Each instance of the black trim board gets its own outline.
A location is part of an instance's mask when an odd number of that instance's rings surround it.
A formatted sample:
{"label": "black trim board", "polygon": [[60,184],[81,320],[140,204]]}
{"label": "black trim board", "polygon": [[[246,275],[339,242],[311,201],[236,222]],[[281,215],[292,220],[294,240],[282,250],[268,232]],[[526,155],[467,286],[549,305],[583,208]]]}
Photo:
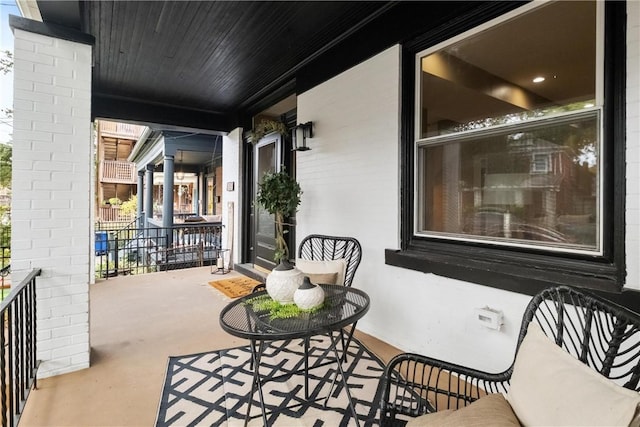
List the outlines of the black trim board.
{"label": "black trim board", "polygon": [[607,264],[586,264],[582,261],[540,257],[529,254],[514,254],[507,250],[501,251],[495,250],[489,251],[482,248],[469,248],[458,244],[458,252],[451,252],[451,248],[446,244],[431,243],[429,250],[424,248],[402,251],[387,249],[385,255],[386,263],[391,265],[493,287],[532,295],[553,284],[563,284],[588,288],[594,290],[611,291],[611,282],[615,277],[615,268]]}
{"label": "black trim board", "polygon": [[605,139],[611,139],[612,143],[604,144],[605,156],[608,160],[603,166],[609,185],[605,188],[606,196],[604,205],[613,209],[604,209],[604,221],[609,227],[608,231],[610,238],[606,244],[608,253],[613,264],[618,267],[616,280],[620,284],[624,283],[626,275],[625,241],[626,203],[626,53],[627,45],[626,41],[627,27],[626,0],[616,2],[607,2],[605,8],[605,57],[604,72],[605,80],[604,84],[605,100],[604,135]]}
{"label": "black trim board", "polygon": [[139,99],[133,99],[114,97],[94,92],[92,96],[92,119],[97,117],[116,120],[123,119],[136,122],[159,123],[189,128],[210,130],[224,132],[229,132],[236,127],[236,121],[223,114],[190,109],[178,106],[165,105],[147,102]]}
{"label": "black trim board", "polygon": [[[480,268],[476,265],[469,265],[462,258],[456,259],[452,257],[444,259],[435,254],[432,261],[425,261],[424,254],[417,252],[386,249],[385,256],[388,265],[415,270],[425,273],[430,273],[441,276],[466,281],[476,284],[533,296],[543,289],[554,286],[563,280],[553,281],[548,277],[539,278],[533,277],[521,277],[523,270],[519,268],[517,274],[506,273],[499,276],[489,269]],[[588,288],[592,292],[636,312],[640,313],[640,290],[624,288],[619,292],[609,292],[601,288],[588,286],[585,282],[576,281],[572,286],[582,288]],[[529,272],[535,275],[537,270],[530,267]]]}
{"label": "black trim board", "polygon": [[39,34],[51,37],[79,43],[94,46],[95,42],[95,39],[92,35],[84,33],[74,29],[60,25],[51,23],[45,23],[13,15],[9,15],[9,24],[13,31],[14,30],[19,29],[27,32]]}
{"label": "black trim board", "polygon": [[44,22],[53,23],[78,30],[81,30],[81,0],[65,0],[61,1],[49,0],[36,0],[37,6],[41,16]]}

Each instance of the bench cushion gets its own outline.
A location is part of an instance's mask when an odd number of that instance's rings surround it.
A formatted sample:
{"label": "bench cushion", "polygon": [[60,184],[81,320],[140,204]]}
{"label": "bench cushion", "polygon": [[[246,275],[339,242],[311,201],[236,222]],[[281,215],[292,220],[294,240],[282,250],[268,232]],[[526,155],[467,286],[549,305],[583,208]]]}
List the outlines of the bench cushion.
{"label": "bench cushion", "polygon": [[518,351],[507,397],[510,404],[521,423],[526,426],[576,426],[580,425],[599,426],[628,426],[634,420],[640,401],[640,393],[619,386],[583,363],[558,346],[546,336],[538,324],[532,322],[528,327],[526,335]]}
{"label": "bench cushion", "polygon": [[[346,263],[345,259],[325,260],[310,260],[298,258],[295,265],[298,270],[299,270],[304,274],[316,274],[337,273],[337,276],[333,283],[338,284],[344,284],[346,269]],[[310,276],[311,283],[315,283],[312,278]]]}
{"label": "bench cushion", "polygon": [[335,284],[338,276],[338,272],[326,273],[309,273],[303,272],[303,275],[308,276],[311,283],[316,284]]}
{"label": "bench cushion", "polygon": [[462,426],[467,427],[521,427],[509,404],[500,393],[486,395],[467,406],[456,410],[446,410],[420,416],[413,419],[407,423],[407,427],[458,427]]}

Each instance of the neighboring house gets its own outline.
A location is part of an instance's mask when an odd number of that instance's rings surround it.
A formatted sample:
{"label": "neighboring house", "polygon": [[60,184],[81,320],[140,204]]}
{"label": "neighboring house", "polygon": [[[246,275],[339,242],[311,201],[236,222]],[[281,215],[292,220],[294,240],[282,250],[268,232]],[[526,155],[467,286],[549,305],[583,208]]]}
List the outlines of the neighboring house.
{"label": "neighboring house", "polygon": [[137,166],[137,188],[139,217],[145,214],[141,225],[145,225],[149,219],[166,227],[170,227],[176,219],[181,220],[188,216],[201,216],[208,217],[221,215],[222,175],[222,139],[220,135],[204,132],[184,132],[165,130],[156,130],[152,127],[140,139],[133,150],[129,153],[128,160]]}
{"label": "neighboring house", "polygon": [[[444,209],[458,209],[457,215],[436,215],[449,220],[448,229],[440,231],[458,232],[491,239],[499,237],[529,241],[550,242],[551,246],[558,243],[596,245],[596,186],[593,173],[587,164],[581,164],[574,150],[566,145],[560,145],[525,134],[518,134],[516,139],[506,140],[504,150],[464,157],[472,161],[467,168],[461,171],[459,180],[446,182],[446,192],[460,195],[460,206],[451,206],[449,198],[438,203]],[[450,224],[454,218],[459,218],[462,223]]]}
{"label": "neighboring house", "polygon": [[96,190],[97,210],[97,221],[117,221],[134,219],[129,215],[121,214],[119,204],[130,199],[136,193],[137,177],[136,164],[127,160],[137,141],[146,127],[131,124],[114,122],[103,120],[97,120],[97,186]]}
{"label": "neighboring house", "polygon": [[[222,136],[222,223],[233,223],[233,264],[258,263],[260,242],[267,242],[272,227],[263,227],[252,203],[261,172],[284,164],[304,190],[296,222],[296,242],[311,233],[354,236],[361,242],[364,255],[353,284],[369,293],[372,307],[357,327],[400,348],[491,371],[507,369],[513,357],[522,312],[534,291],[559,283],[595,289],[624,304],[640,309],[640,66],[640,2],[275,2],[81,2],[48,5],[42,12],[47,25],[14,17],[16,76],[14,150],[14,248],[12,264],[14,279],[37,266],[44,270],[38,286],[57,291],[38,295],[38,357],[44,361],[40,374],[46,376],[88,367],[90,351],[88,300],[92,240],[90,181],[91,152],[88,138],[93,117],[172,125],[188,133],[204,129]],[[514,213],[527,226],[574,236],[575,242],[539,240],[530,233],[489,235],[480,228],[472,231],[456,229],[479,207],[501,208],[502,229]],[[308,139],[309,151],[292,151],[292,137],[278,134],[248,142],[255,117],[270,110],[288,124],[313,122],[313,136]],[[475,309],[486,306],[504,313],[501,331],[485,329],[476,320]],[[522,134],[531,134],[531,155],[507,147]],[[176,152],[165,152],[162,163],[173,168]],[[131,32],[129,22],[152,23]],[[63,302],[52,295],[69,296]]]}

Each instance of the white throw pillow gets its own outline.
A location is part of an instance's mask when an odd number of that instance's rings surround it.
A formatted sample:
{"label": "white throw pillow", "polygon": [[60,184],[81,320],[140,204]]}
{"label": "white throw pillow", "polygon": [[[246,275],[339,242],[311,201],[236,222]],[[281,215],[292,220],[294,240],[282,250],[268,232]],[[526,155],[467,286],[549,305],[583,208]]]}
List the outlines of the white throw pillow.
{"label": "white throw pillow", "polygon": [[640,394],[616,384],[581,362],[557,345],[544,333],[538,324],[531,322],[516,358],[507,398],[519,420],[523,426],[628,426],[635,417],[640,402]]}
{"label": "white throw pillow", "polygon": [[304,273],[316,274],[321,273],[337,273],[337,277],[335,283],[342,285],[344,284],[346,269],[346,261],[342,258],[334,260],[327,260],[323,261],[317,260],[307,260],[298,258],[296,261],[296,268]]}

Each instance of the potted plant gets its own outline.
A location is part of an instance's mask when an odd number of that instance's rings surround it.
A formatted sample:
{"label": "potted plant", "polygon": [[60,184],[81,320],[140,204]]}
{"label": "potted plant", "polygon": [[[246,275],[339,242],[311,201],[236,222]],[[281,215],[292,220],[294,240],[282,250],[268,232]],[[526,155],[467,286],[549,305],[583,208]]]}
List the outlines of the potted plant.
{"label": "potted plant", "polygon": [[302,191],[298,182],[286,172],[284,166],[280,172],[266,173],[259,185],[256,202],[268,212],[274,216],[276,228],[276,248],[274,260],[277,263],[282,260],[288,260],[289,256],[288,246],[285,239],[286,230],[284,225],[292,225],[284,221],[296,213],[301,200]]}
{"label": "potted plant", "polygon": [[287,128],[285,124],[281,122],[267,119],[263,119],[256,125],[254,129],[249,132],[248,135],[252,143],[254,144],[256,143],[265,136],[271,133],[275,132],[279,133],[285,137],[288,133]]}
{"label": "potted plant", "polygon": [[284,168],[279,172],[266,173],[259,185],[256,202],[268,212],[274,216],[276,231],[276,246],[274,261],[279,263],[267,277],[266,284],[266,290],[273,299],[281,303],[292,303],[294,293],[302,283],[303,278],[302,273],[293,267],[289,262],[289,251],[285,238],[286,230],[284,225],[292,225],[284,221],[294,215],[297,210],[302,192],[300,186],[296,180],[288,174]]}

